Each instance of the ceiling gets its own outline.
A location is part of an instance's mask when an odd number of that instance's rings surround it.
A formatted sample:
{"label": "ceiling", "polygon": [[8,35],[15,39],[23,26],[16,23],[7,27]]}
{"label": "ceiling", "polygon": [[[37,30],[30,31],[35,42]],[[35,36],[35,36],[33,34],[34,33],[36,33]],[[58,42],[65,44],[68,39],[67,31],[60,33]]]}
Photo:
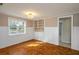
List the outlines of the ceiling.
{"label": "ceiling", "polygon": [[38,17],[57,17],[65,15],[70,15],[75,13],[79,13],[79,3],[5,3],[1,6],[0,4],[0,11],[1,13],[5,13],[11,15],[19,16],[20,17],[27,18],[25,14],[25,12],[31,11],[37,13],[38,15]]}

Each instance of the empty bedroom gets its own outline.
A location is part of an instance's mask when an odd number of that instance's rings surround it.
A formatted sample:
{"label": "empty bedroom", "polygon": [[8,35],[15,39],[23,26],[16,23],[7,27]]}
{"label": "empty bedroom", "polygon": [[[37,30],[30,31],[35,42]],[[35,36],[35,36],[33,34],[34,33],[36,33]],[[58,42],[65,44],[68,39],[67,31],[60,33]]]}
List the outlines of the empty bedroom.
{"label": "empty bedroom", "polygon": [[0,55],[79,55],[79,38],[78,40],[79,36],[79,3],[0,3]]}

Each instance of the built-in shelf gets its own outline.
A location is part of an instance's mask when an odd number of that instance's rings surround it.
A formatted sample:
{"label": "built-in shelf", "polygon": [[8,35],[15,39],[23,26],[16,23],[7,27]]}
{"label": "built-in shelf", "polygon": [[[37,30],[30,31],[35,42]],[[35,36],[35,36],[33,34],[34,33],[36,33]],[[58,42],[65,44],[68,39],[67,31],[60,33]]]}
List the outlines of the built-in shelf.
{"label": "built-in shelf", "polygon": [[34,28],[36,32],[43,32],[44,30],[44,20],[37,20],[35,21],[34,22]]}

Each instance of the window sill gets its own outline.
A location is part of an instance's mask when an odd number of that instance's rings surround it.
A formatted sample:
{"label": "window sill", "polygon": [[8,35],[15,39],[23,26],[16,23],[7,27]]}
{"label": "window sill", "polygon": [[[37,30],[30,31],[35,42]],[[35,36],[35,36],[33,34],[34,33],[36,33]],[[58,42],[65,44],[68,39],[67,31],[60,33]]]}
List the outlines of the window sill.
{"label": "window sill", "polygon": [[11,35],[18,35],[27,34],[25,33],[18,33],[14,34],[8,34]]}

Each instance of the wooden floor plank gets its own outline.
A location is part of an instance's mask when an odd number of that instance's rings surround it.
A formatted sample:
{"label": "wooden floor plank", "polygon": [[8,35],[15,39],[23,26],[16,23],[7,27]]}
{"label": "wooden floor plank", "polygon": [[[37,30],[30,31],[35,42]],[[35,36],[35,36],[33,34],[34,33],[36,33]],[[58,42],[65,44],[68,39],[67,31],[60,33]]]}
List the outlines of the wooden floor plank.
{"label": "wooden floor plank", "polygon": [[0,50],[0,55],[79,55],[79,51],[74,50],[69,48],[64,47],[55,45],[54,44],[50,44],[45,42],[43,42],[36,40],[32,39],[34,40],[32,40],[18,44],[8,47],[1,49]]}

